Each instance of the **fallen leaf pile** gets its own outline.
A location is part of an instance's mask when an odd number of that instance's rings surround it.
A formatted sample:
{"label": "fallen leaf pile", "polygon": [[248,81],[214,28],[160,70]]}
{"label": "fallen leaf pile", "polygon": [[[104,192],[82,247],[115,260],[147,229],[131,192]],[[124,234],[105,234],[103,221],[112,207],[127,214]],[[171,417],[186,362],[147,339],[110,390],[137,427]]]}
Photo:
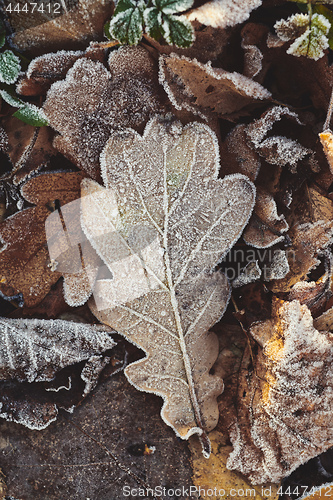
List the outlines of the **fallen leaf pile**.
{"label": "fallen leaf pile", "polygon": [[[330,128],[332,75],[330,18],[333,7],[312,2],[313,15],[295,3],[281,0],[219,0],[190,4],[183,18],[196,39],[188,49],[165,44],[173,38],[164,22],[160,38],[146,28],[138,45],[129,46],[104,38],[115,6],[110,0],[63,1],[57,13],[33,12],[28,22],[19,10],[2,9],[11,32],[10,47],[20,55],[21,70],[14,89],[1,88],[0,145],[1,174],[0,189],[0,500],[56,500],[60,498],[114,500],[124,497],[214,499],[242,498],[298,500],[333,485],[332,375],[333,339],[332,250],[333,240],[333,136]],[[49,125],[38,128],[15,118],[14,90],[23,102],[39,108]],[[172,16],[180,9],[155,3],[144,6],[149,15]],[[141,6],[128,3],[126,12],[140,13]],[[122,16],[121,3],[110,31]]]}

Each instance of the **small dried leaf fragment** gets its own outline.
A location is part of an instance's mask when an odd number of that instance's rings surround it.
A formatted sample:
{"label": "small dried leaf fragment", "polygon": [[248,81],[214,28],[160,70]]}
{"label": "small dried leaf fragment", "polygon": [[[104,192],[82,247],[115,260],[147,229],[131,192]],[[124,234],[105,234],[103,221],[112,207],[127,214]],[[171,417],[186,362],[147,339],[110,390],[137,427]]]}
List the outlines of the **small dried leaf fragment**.
{"label": "small dried leaf fragment", "polygon": [[331,173],[333,173],[333,136],[332,132],[328,129],[319,134],[319,137],[329,166]]}
{"label": "small dried leaf fragment", "polygon": [[[254,185],[244,176],[234,175],[218,180],[219,157],[216,137],[207,126],[194,122],[183,128],[180,123],[165,119],[153,119],[147,125],[143,137],[130,129],[112,134],[101,156],[102,172],[105,189],[89,179],[82,183],[82,226],[90,242],[112,273],[113,280],[97,280],[94,292],[95,305],[91,304],[94,314],[103,322],[111,326],[146,352],[147,357],[126,367],[125,373],[129,381],[141,390],[162,396],[164,400],[161,417],[181,438],[186,439],[194,433],[205,436],[204,432],[215,427],[218,417],[216,398],[222,388],[222,381],[208,373],[218,354],[217,338],[206,332],[223,314],[229,298],[229,288],[226,277],[219,272],[210,272],[239,237],[252,211],[255,195]],[[204,451],[209,454],[209,443],[205,440]]]}
{"label": "small dried leaf fragment", "polygon": [[296,113],[290,111],[287,107],[275,106],[267,111],[257,120],[255,120],[247,126],[246,131],[248,138],[260,156],[264,157],[267,162],[274,165],[287,166],[295,174],[299,162],[306,158],[309,158],[309,163],[313,170],[317,171],[317,165],[314,156],[314,152],[310,149],[306,148],[297,141],[284,136],[278,136],[274,135],[270,137],[266,137],[268,133],[273,127],[275,123],[280,121],[285,117],[294,120],[297,124],[302,125]]}
{"label": "small dried leaf fragment", "polygon": [[190,12],[186,17],[191,21],[197,20],[203,24],[217,28],[224,28],[244,22],[249,18],[251,11],[257,8],[262,4],[262,0],[212,0]]}
{"label": "small dried leaf fragment", "polygon": [[219,68],[213,68],[210,62],[203,64],[194,59],[190,59],[184,56],[180,57],[174,53],[169,56],[160,56],[160,81],[173,105],[178,109],[185,109],[199,116],[211,110],[220,116],[231,115],[256,101],[270,99],[271,95],[267,90],[258,83],[236,72],[231,73]]}
{"label": "small dried leaf fragment", "polygon": [[58,320],[23,319],[13,319],[1,318],[0,323],[1,348],[0,355],[0,380],[15,379],[19,381],[38,382],[52,380],[56,372],[65,367],[99,354],[114,347],[115,343],[109,334],[111,329],[105,326],[87,325],[70,321]]}
{"label": "small dried leaf fragment", "polygon": [[247,227],[244,232],[243,238],[246,243],[256,248],[267,248],[275,244],[284,240],[284,233],[290,228],[283,215],[278,215],[276,203],[272,195],[262,189],[258,190],[254,212]]}
{"label": "small dried leaf fragment", "polygon": [[290,215],[290,228],[288,235],[293,245],[288,250],[288,261],[290,270],[283,280],[273,281],[269,288],[274,292],[285,292],[290,291],[291,287],[298,282],[306,279],[309,272],[313,269],[317,267],[320,262],[317,256],[324,252],[333,240],[333,202],[321,194],[313,188],[309,188],[307,194],[308,202],[305,206],[301,204],[300,208],[294,207],[295,213]]}
{"label": "small dried leaf fragment", "polygon": [[270,481],[276,482],[287,476],[301,464],[323,452],[333,445],[333,437],[332,428],[329,423],[331,419],[333,377],[331,368],[333,353],[333,335],[328,332],[318,332],[313,325],[313,320],[308,308],[297,301],[285,302],[276,300],[272,318],[266,321],[252,326],[251,333],[264,348],[260,350],[255,363],[256,371],[248,378],[248,371],[243,371],[238,397],[238,421],[233,424],[230,435],[234,448],[228,460],[227,467],[242,472],[255,484]]}
{"label": "small dried leaf fragment", "polygon": [[24,198],[36,206],[19,212],[5,219],[0,226],[0,235],[3,246],[0,251],[0,289],[8,297],[22,292],[25,303],[29,308],[39,303],[49,291],[52,285],[60,278],[60,274],[51,270],[49,266],[49,262],[44,223],[50,212],[49,204],[59,199],[60,204],[65,204],[79,197],[79,188],[82,177],[82,173],[67,173],[44,174],[31,179],[23,185],[21,191]]}
{"label": "small dried leaf fragment", "polygon": [[60,135],[55,138],[54,145],[57,149],[91,177],[95,179],[100,179],[99,156],[112,130],[116,128],[131,127],[140,128],[151,115],[159,111],[161,107],[158,95],[155,66],[153,60],[147,51],[141,47],[123,47],[116,51],[111,53],[109,60],[110,73],[101,63],[82,58],[78,60],[68,72],[65,80],[54,83],[49,90],[43,108],[49,120],[50,124]]}

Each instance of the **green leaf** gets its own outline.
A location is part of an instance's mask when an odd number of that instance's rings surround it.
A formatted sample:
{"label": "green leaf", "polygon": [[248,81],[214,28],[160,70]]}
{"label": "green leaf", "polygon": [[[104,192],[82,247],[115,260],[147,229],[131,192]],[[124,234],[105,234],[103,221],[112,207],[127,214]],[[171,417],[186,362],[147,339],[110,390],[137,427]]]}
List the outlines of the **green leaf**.
{"label": "green leaf", "polygon": [[48,125],[48,121],[42,109],[41,109],[34,105],[29,103],[25,103],[25,106],[17,110],[13,115],[13,116],[30,125],[37,127],[45,126]]}
{"label": "green leaf", "polygon": [[0,18],[0,48],[2,48],[4,46],[5,42],[5,33],[6,35],[5,27],[3,23]]}
{"label": "green leaf", "polygon": [[20,107],[18,108],[25,106],[26,103],[21,100],[10,93],[4,90],[0,90],[0,94],[1,98],[11,106],[14,107]]}
{"label": "green leaf", "polygon": [[0,95],[3,100],[7,102],[10,106],[20,108],[12,115],[24,122],[33,126],[38,127],[44,126],[48,125],[48,121],[43,111],[43,110],[32,104],[27,103],[16,97],[4,90],[0,90]]}
{"label": "green leaf", "polygon": [[187,10],[193,6],[194,0],[153,0],[153,4],[155,5],[157,9],[161,11],[165,14],[173,14],[183,12]]}
{"label": "green leaf", "polygon": [[333,12],[328,8],[323,5],[318,5],[314,7],[314,12],[320,14],[324,16],[328,19],[331,24],[331,26],[327,36],[329,42],[329,46],[333,51]]}
{"label": "green leaf", "polygon": [[194,30],[190,22],[185,18],[180,16],[178,17],[171,15],[167,16],[164,16],[162,27],[164,33],[164,37],[168,44],[186,48],[187,47],[191,46],[195,38],[194,34]]}
{"label": "green leaf", "polygon": [[115,14],[110,23],[109,32],[111,36],[123,44],[135,45],[141,40],[143,33],[143,27],[144,23],[143,18],[143,12],[147,4],[142,0],[119,0],[119,1],[115,10]]}
{"label": "green leaf", "polygon": [[144,19],[146,26],[146,31],[148,35],[156,40],[158,40],[164,36],[164,32],[161,26],[162,22],[162,14],[157,8],[153,7],[145,10],[144,15]]}
{"label": "green leaf", "polygon": [[6,50],[0,54],[0,82],[4,83],[9,84],[15,83],[18,77],[19,73],[21,69],[20,59],[10,50]]}

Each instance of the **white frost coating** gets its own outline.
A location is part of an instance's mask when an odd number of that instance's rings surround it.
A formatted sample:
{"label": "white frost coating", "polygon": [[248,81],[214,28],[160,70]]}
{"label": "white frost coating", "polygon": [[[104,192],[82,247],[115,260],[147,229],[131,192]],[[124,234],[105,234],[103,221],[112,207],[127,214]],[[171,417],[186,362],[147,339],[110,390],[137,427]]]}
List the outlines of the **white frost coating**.
{"label": "white frost coating", "polygon": [[[217,138],[208,126],[192,122],[185,127],[169,118],[157,117],[149,122],[142,137],[131,128],[121,132],[113,132],[101,156],[102,175],[106,188],[88,179],[83,180],[81,199],[83,228],[93,247],[113,274],[114,264],[131,255],[140,257],[145,276],[154,275],[159,283],[145,294],[133,300],[127,291],[127,301],[102,311],[91,305],[94,314],[105,323],[113,326],[130,341],[145,351],[146,357],[126,367],[125,373],[129,381],[140,390],[157,394],[163,398],[162,418],[184,440],[196,432],[204,440],[204,454],[209,455],[209,446],[205,432],[216,425],[218,417],[216,398],[222,389],[222,380],[209,374],[209,369],[216,359],[218,352],[217,338],[207,333],[208,328],[220,318],[231,294],[225,275],[212,270],[238,238],[252,211],[255,199],[255,188],[246,176],[236,174],[218,180],[219,158]],[[147,264],[144,253],[150,243],[154,243],[153,256],[157,249],[163,249],[156,266],[155,258]],[[103,280],[104,296],[116,285],[114,280]],[[117,202],[117,212],[112,201],[108,201],[107,193],[110,189]]]}
{"label": "white frost coating", "polygon": [[[210,61],[204,64],[195,59],[191,59],[184,56],[179,56],[172,52],[169,56],[161,55],[159,61],[159,82],[163,87],[173,105],[178,109],[186,109],[201,116],[202,114],[198,108],[198,105],[194,105],[177,95],[175,90],[181,91],[181,95],[185,97],[195,97],[199,100],[198,94],[203,93],[206,101],[209,95],[203,91],[204,86],[208,87],[208,83],[217,86],[217,91],[221,85],[221,93],[227,90],[236,98],[239,93],[239,97],[245,96],[249,98],[262,100],[271,98],[271,93],[258,83],[237,72],[228,72],[220,68],[213,68]],[[205,104],[207,108],[212,107],[210,104]],[[191,70],[191,78],[188,76]],[[172,69],[173,65],[177,69]],[[222,96],[226,99],[231,98]]]}
{"label": "white frost coating", "polygon": [[234,288],[238,288],[245,285],[253,282],[257,280],[261,277],[262,271],[259,266],[257,259],[256,261],[250,262],[249,262],[241,272],[232,282],[232,287]]}
{"label": "white frost coating", "polygon": [[85,382],[85,386],[84,391],[82,395],[84,397],[92,391],[96,386],[98,382],[99,377],[106,365],[110,362],[110,358],[105,356],[100,356],[96,355],[89,358],[84,367],[81,373],[81,379]]}
{"label": "white frost coating", "polygon": [[275,122],[279,121],[285,116],[295,119],[299,125],[304,125],[299,119],[297,114],[291,111],[287,107],[277,106],[267,111],[260,119],[256,120],[247,127],[247,134],[250,139],[253,143],[256,148],[260,148],[262,142],[267,134],[272,128]]}
{"label": "white frost coating", "polygon": [[13,379],[30,382],[47,381],[52,380],[56,372],[64,367],[89,358],[94,354],[99,354],[115,346],[115,343],[109,335],[110,329],[104,326],[88,325],[62,320],[16,319],[9,319],[1,318],[0,323],[0,380]]}
{"label": "white frost coating", "polygon": [[275,279],[281,279],[285,277],[290,270],[287,256],[285,251],[277,248],[274,252],[272,260],[270,266],[265,268],[264,273],[264,280],[269,281]]}
{"label": "white frost coating", "polygon": [[233,26],[243,22],[249,18],[251,11],[257,8],[262,4],[262,0],[213,0],[190,12],[186,17],[191,21],[197,20],[203,24],[211,26],[215,28],[224,28]]}
{"label": "white frost coating", "polygon": [[320,332],[314,328],[311,313],[307,307],[295,300],[291,302],[277,302],[276,309],[272,319],[254,325],[251,329],[254,338],[264,339],[263,351],[258,353],[257,368],[266,376],[260,380],[254,377],[247,383],[248,401],[251,401],[250,409],[245,401],[241,403],[242,426],[237,421],[231,428],[231,438],[234,448],[228,459],[227,467],[243,473],[255,484],[280,481],[303,463],[325,451],[333,445],[332,407],[333,393],[333,376],[332,372],[333,352],[333,335],[328,332]]}
{"label": "white frost coating", "polygon": [[47,388],[46,386],[45,389],[46,391],[57,392],[58,392],[63,389],[69,391],[71,389],[72,385],[72,380],[70,375],[68,378],[68,388],[67,386],[51,387]]}
{"label": "white frost coating", "polygon": [[266,161],[269,163],[282,166],[289,165],[292,172],[295,172],[298,161],[311,154],[312,150],[306,148],[300,144],[298,142],[283,136],[274,136],[266,139],[261,142],[259,150],[269,150],[269,153],[265,155]]}
{"label": "white frost coating", "polygon": [[99,156],[113,129],[129,127],[138,127],[144,124],[150,116],[160,110],[160,105],[155,77],[155,63],[147,51],[141,47],[124,47],[112,52],[109,58],[109,72],[101,62],[96,62],[83,58],[79,59],[68,72],[65,80],[53,84],[48,92],[43,108],[48,118],[51,127],[61,134],[54,139],[54,146],[80,168],[87,171],[90,177],[95,179],[99,178]]}
{"label": "white frost coating", "polygon": [[29,415],[29,412],[25,412],[23,411],[19,413],[15,416],[9,413],[0,412],[0,417],[10,422],[12,421],[19,424],[23,425],[31,430],[42,430],[46,428],[53,422],[57,419],[58,410],[56,405],[54,403],[53,407],[54,411],[54,416],[50,418],[49,417],[43,422],[42,416],[38,421],[35,415]]}
{"label": "white frost coating", "polygon": [[61,72],[62,68],[67,66],[73,59],[81,57],[84,55],[84,51],[69,51],[61,50],[54,53],[48,53],[38,57],[34,58],[30,63],[27,70],[26,75],[29,78],[39,76],[40,66],[42,63],[43,70],[47,73],[53,73],[55,74]]}

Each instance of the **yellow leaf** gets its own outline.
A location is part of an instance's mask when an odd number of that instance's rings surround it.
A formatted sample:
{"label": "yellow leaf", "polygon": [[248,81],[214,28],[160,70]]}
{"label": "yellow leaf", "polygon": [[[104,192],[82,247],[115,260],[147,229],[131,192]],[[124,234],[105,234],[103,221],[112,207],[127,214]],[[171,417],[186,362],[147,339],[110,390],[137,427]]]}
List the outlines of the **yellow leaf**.
{"label": "yellow leaf", "polygon": [[330,130],[326,130],[319,134],[319,137],[326,157],[331,171],[333,174],[333,135],[331,131]]}
{"label": "yellow leaf", "polygon": [[198,439],[194,438],[190,439],[191,460],[193,472],[193,483],[196,488],[200,498],[216,500],[238,499],[243,498],[257,500],[277,500],[279,496],[277,492],[280,485],[278,484],[269,483],[262,485],[253,485],[247,481],[245,477],[240,474],[226,468],[226,463],[229,455],[232,450],[232,446],[226,444],[226,438],[220,431],[212,431],[209,435],[212,447],[212,451],[209,459],[205,459],[202,454],[201,447]]}

